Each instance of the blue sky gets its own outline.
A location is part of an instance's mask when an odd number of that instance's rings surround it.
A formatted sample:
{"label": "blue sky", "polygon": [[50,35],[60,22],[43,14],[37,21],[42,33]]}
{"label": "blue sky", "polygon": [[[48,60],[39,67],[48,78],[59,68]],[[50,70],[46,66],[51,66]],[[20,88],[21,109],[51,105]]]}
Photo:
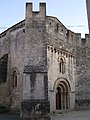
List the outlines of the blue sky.
{"label": "blue sky", "polygon": [[33,2],[33,10],[39,10],[39,2],[46,2],[47,4],[47,15],[50,16],[54,16],[58,18],[67,28],[77,33],[82,33],[82,37],[84,37],[84,34],[87,33],[88,33],[88,26],[87,19],[86,4],[86,0],[0,0],[0,33],[6,29],[3,27],[8,27],[8,28],[17,23],[18,22],[19,22],[25,18],[25,3],[28,2]]}

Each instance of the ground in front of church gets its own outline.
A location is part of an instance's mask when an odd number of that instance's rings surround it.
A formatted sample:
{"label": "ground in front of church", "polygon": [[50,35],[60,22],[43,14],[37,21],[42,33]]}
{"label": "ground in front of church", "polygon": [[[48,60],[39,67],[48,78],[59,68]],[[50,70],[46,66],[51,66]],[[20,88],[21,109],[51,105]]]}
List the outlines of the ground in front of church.
{"label": "ground in front of church", "polygon": [[[59,114],[51,115],[51,120],[90,120],[90,110],[86,111],[82,110],[84,111],[73,111],[65,113]],[[16,113],[12,114],[14,113],[0,113],[0,120],[20,120],[19,114],[14,114]]]}

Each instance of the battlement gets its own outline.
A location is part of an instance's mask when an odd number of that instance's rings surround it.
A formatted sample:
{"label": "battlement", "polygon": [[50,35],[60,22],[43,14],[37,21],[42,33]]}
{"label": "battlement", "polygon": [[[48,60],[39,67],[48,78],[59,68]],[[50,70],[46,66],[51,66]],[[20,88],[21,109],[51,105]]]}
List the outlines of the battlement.
{"label": "battlement", "polygon": [[45,20],[46,14],[46,3],[39,3],[39,11],[33,11],[33,4],[31,3],[26,3],[26,21],[28,22],[32,22],[33,20],[37,20],[37,19],[41,20]]}

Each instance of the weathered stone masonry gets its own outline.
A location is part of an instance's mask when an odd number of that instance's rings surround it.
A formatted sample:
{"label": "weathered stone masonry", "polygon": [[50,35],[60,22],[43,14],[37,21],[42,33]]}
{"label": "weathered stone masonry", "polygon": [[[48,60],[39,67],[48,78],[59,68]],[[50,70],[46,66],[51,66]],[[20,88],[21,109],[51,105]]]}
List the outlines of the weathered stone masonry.
{"label": "weathered stone masonry", "polygon": [[24,20],[10,28],[4,32],[0,34],[0,72],[2,75],[1,67],[3,64],[2,60],[6,54],[8,55],[7,70],[7,77],[6,81],[2,79],[0,83],[0,106],[5,106],[10,109],[15,110],[21,110],[21,117],[24,118],[29,117],[38,119],[43,117],[49,119],[48,113],[57,113],[63,110],[67,110],[76,108],[79,109],[90,109],[90,89],[89,91],[90,86],[89,73],[90,69],[89,65],[90,59],[90,48],[89,35],[86,34],[85,39],[81,39],[81,34],[73,32],[69,30],[55,17],[50,16],[46,16],[46,3],[39,3],[39,11],[32,11],[32,7],[33,7],[32,3],[26,3],[26,16],[25,20]]}

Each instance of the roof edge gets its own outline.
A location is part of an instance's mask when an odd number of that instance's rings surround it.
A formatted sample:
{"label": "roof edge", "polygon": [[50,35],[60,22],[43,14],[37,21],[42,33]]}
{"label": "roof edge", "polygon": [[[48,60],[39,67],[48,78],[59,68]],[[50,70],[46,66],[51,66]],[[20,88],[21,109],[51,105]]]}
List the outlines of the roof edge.
{"label": "roof edge", "polygon": [[20,28],[24,27],[25,23],[25,19],[21,21],[12,26],[4,31],[5,32],[0,33],[0,38],[1,38],[6,35],[8,31],[12,32],[13,31],[19,28]]}

